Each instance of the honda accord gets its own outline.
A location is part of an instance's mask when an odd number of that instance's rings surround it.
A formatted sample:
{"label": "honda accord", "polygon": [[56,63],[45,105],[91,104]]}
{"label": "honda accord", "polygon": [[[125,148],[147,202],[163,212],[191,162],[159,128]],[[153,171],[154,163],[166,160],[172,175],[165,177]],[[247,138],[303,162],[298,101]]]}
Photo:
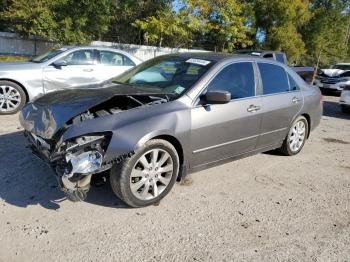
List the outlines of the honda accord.
{"label": "honda accord", "polygon": [[312,130],[319,124],[322,113],[322,97],[319,89],[306,83],[289,67],[274,61],[252,56],[219,54],[215,53],[184,53],[162,56],[145,62],[126,72],[99,89],[81,89],[58,91],[41,97],[26,105],[20,115],[20,121],[31,144],[33,152],[51,166],[57,175],[59,186],[69,199],[75,201],[84,200],[90,187],[91,176],[109,170],[111,188],[119,198],[132,207],[142,207],[157,203],[169,193],[176,181],[193,172],[231,160],[266,151],[277,149],[284,154],[290,156],[297,154],[301,151]]}

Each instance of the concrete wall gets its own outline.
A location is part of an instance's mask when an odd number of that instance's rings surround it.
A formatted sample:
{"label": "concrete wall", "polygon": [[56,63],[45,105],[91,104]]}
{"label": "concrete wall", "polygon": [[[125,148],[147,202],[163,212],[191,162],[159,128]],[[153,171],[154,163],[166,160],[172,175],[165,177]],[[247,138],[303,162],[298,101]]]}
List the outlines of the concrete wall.
{"label": "concrete wall", "polygon": [[[7,55],[32,56],[38,55],[46,52],[58,44],[50,42],[41,40],[37,40],[33,38],[25,39],[20,37],[13,33],[0,32],[0,55]],[[155,57],[161,55],[180,52],[187,52],[191,51],[206,52],[202,50],[193,50],[177,48],[162,48],[151,46],[133,45],[99,41],[95,41],[91,43],[91,45],[100,46],[106,46],[121,49],[135,56],[144,61]]]}
{"label": "concrete wall", "polygon": [[29,56],[33,56],[44,53],[51,49],[55,46],[55,43],[43,41],[44,40],[37,40],[33,38],[25,39],[21,38],[13,33],[0,32],[0,55],[12,55]]}
{"label": "concrete wall", "polygon": [[126,44],[107,42],[99,41],[95,41],[91,43],[91,45],[100,46],[105,46],[112,47],[114,48],[123,50],[127,52],[144,61],[150,59],[151,59],[157,56],[173,53],[184,52],[206,52],[208,51],[191,49],[174,48],[158,47],[152,46],[136,45]]}

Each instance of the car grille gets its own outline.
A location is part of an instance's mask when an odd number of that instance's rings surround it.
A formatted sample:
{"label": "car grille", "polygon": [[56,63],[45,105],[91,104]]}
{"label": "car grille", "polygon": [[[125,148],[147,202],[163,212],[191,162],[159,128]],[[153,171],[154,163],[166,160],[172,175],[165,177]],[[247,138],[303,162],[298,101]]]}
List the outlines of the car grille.
{"label": "car grille", "polygon": [[341,79],[333,77],[334,78],[325,78],[321,80],[321,83],[330,84],[335,84],[341,82]]}

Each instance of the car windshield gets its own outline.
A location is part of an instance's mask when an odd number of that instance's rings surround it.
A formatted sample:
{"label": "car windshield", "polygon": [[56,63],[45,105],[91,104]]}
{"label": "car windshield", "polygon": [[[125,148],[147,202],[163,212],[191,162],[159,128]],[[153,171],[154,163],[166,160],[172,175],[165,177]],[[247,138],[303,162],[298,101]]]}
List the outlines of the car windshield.
{"label": "car windshield", "polygon": [[42,63],[47,61],[64,52],[68,50],[67,48],[62,48],[58,49],[55,49],[43,54],[36,57],[30,60],[32,62],[38,63]]}
{"label": "car windshield", "polygon": [[348,65],[343,64],[340,64],[333,66],[333,69],[348,70],[350,70],[350,64]]}
{"label": "car windshield", "polygon": [[209,69],[214,63],[214,61],[202,59],[196,57],[192,58],[186,57],[160,57],[145,62],[118,77],[113,80],[114,83],[130,84],[135,88],[145,91],[158,92],[169,94],[176,98],[182,95],[194,85]]}

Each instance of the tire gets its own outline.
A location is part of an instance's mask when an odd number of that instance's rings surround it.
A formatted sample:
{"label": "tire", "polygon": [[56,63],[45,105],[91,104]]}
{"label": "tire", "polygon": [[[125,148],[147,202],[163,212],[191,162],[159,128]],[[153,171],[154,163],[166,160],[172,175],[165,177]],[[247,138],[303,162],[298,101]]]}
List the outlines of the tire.
{"label": "tire", "polygon": [[350,107],[345,106],[341,106],[341,111],[344,113],[350,113]]}
{"label": "tire", "polygon": [[179,172],[179,158],[176,150],[172,144],[164,140],[159,139],[155,139],[147,142],[141,147],[135,151],[135,154],[120,163],[113,166],[110,173],[110,180],[111,186],[114,192],[123,202],[132,207],[143,207],[158,203],[161,199],[167,195],[175,183]]}
{"label": "tire", "polygon": [[23,108],[27,101],[26,95],[24,91],[20,86],[13,82],[9,81],[0,81],[0,115],[7,115],[14,114],[21,110]]}
{"label": "tire", "polygon": [[[305,117],[301,116],[298,116],[292,124],[290,129],[282,145],[279,149],[279,151],[283,154],[288,156],[292,156],[298,154],[302,149],[307,139],[307,136],[309,131],[309,127],[308,122]],[[303,132],[298,132],[297,136],[295,133],[296,133],[298,129],[297,124],[298,124],[301,123],[299,127],[304,126]],[[303,129],[299,129],[300,131]]]}

